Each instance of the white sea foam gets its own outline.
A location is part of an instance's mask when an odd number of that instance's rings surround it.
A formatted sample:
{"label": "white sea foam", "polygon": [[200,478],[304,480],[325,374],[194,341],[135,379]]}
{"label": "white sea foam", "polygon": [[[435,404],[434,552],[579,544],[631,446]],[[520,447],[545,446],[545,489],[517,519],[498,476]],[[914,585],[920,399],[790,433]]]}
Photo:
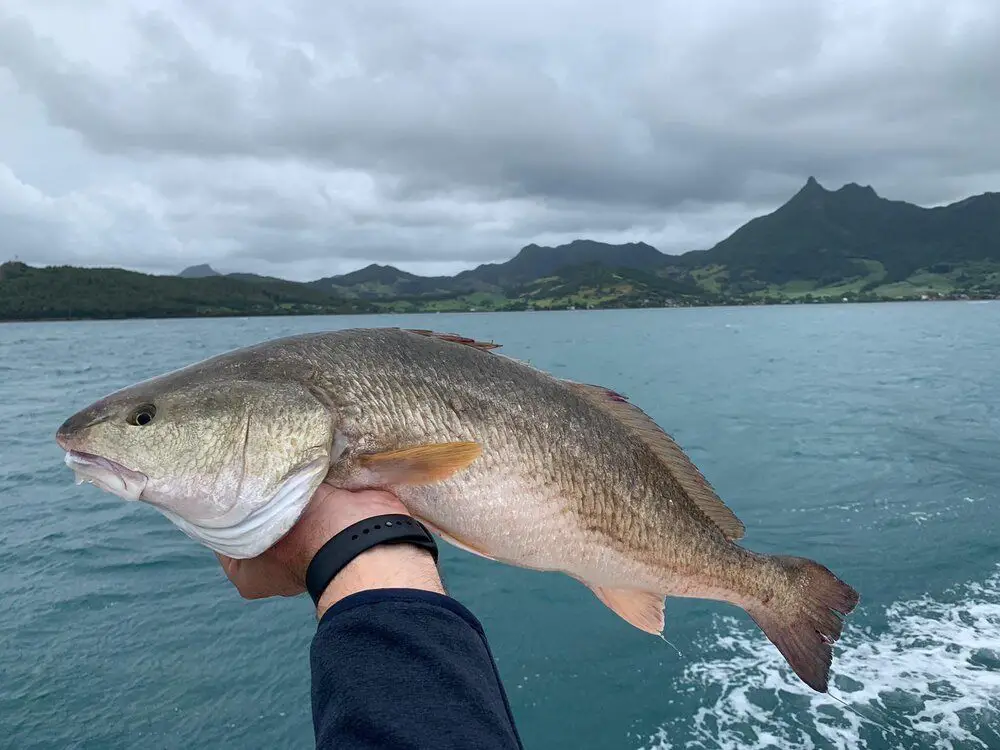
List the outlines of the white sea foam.
{"label": "white sea foam", "polygon": [[964,584],[940,599],[922,598],[893,604],[886,611],[887,629],[876,634],[848,628],[835,653],[832,692],[861,713],[889,726],[883,729],[849,711],[830,697],[812,692],[797,679],[774,648],[731,617],[721,618],[705,646],[714,658],[689,665],[676,686],[699,695],[701,706],[696,712],[669,721],[644,745],[648,750],[730,748],[737,749],[806,748],[848,750],[856,748],[1000,748],[1000,570],[984,582]]}

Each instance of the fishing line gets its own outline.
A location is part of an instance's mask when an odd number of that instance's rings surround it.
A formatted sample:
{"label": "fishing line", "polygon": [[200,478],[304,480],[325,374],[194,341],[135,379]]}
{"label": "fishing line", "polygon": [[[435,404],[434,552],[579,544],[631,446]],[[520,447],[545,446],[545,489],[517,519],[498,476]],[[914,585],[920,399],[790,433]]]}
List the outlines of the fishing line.
{"label": "fishing line", "polygon": [[661,640],[673,648],[681,658],[684,658],[684,655],[676,645],[666,639],[662,632],[659,636]]}

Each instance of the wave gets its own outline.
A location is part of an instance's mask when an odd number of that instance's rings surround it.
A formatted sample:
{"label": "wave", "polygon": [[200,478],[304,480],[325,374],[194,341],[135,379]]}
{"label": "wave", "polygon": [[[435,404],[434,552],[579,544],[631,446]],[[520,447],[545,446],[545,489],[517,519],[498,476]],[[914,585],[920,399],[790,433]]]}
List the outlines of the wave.
{"label": "wave", "polygon": [[812,692],[797,679],[773,647],[762,648],[761,639],[731,617],[717,617],[714,630],[702,645],[714,657],[687,666],[676,688],[700,695],[700,706],[694,714],[671,719],[649,738],[643,750],[672,750],[676,748],[761,750],[793,747],[844,750],[859,748],[1000,748],[1000,569],[985,581],[960,585],[935,600],[929,597],[894,603],[886,609],[886,629],[878,633],[850,628],[836,649],[831,693],[871,720],[863,719],[828,696]]}

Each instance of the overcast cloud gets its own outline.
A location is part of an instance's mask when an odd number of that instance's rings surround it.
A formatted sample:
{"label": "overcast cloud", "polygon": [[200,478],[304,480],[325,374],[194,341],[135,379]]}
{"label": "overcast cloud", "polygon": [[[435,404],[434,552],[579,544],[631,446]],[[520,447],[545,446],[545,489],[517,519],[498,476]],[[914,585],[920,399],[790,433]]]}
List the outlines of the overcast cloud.
{"label": "overcast cloud", "polygon": [[174,272],[195,263],[304,279],[352,270],[376,260],[421,273],[450,273],[482,262],[505,259],[526,243],[554,244],[578,237],[650,243],[669,253],[711,246],[754,214],[774,210],[812,174],[830,188],[849,181],[873,185],[881,195],[931,205],[1000,187],[1000,4],[994,0],[797,0],[622,3],[581,0],[490,0],[229,2],[224,0],[3,0],[0,11],[0,261],[15,256],[34,264],[116,265],[154,272]]}

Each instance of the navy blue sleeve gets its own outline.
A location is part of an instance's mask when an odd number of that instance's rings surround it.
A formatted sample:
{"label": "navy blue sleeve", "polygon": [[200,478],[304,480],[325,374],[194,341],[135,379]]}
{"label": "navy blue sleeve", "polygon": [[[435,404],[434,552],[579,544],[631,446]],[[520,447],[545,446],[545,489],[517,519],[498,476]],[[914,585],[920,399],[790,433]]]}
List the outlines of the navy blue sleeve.
{"label": "navy blue sleeve", "polygon": [[502,684],[481,624],[464,606],[448,596],[412,589],[369,590],[346,597],[328,610],[320,622],[311,646],[312,702],[317,749],[350,748],[360,750],[477,748],[483,750],[522,748]]}

